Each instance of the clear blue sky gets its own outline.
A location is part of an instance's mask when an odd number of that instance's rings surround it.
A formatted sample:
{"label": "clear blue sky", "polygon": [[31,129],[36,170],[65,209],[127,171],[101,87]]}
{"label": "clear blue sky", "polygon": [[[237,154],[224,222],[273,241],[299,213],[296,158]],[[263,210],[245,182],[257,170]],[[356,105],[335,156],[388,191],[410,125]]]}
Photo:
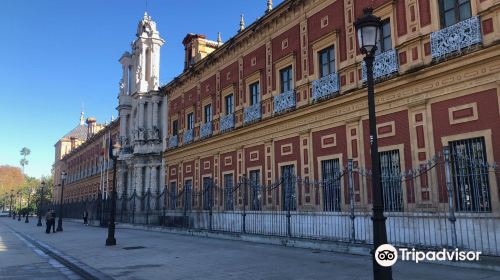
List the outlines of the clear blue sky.
{"label": "clear blue sky", "polygon": [[[118,60],[123,52],[129,50],[131,41],[135,38],[136,27],[146,8],[145,0],[29,0],[0,0],[0,115],[0,165],[6,164],[19,166],[21,148],[25,146],[32,150],[26,170],[27,175],[38,177],[49,174],[54,160],[54,145],[59,138],[78,124],[81,105],[84,104],[86,116],[95,116],[99,122],[109,121],[112,115],[116,116],[117,95],[121,69]],[[148,0],[148,12],[156,22],[161,35],[166,42],[161,51],[160,81],[169,81],[182,72],[184,51],[181,42],[187,32],[205,34],[214,41],[220,30],[224,42],[235,34],[239,27],[240,13],[244,14],[247,27],[265,12],[267,0],[218,0],[204,1]],[[274,0],[274,6],[278,5],[283,0]]]}

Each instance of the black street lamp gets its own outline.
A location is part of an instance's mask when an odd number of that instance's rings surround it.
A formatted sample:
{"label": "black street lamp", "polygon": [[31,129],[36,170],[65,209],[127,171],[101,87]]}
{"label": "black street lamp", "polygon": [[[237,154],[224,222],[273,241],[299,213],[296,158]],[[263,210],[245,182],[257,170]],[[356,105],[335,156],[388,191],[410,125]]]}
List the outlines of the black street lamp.
{"label": "black street lamp", "polygon": [[112,157],[113,163],[113,189],[111,193],[111,199],[112,201],[110,218],[108,226],[108,236],[106,240],[106,246],[111,246],[116,245],[115,232],[115,221],[116,209],[117,189],[116,172],[118,159],[120,152],[121,147],[118,142],[113,145]]}
{"label": "black street lamp", "polygon": [[22,199],[22,192],[20,191],[18,191],[19,199],[19,204],[18,217],[18,221],[21,221],[21,215]]}
{"label": "black street lamp", "polygon": [[56,231],[63,231],[62,223],[63,209],[63,196],[64,184],[66,177],[66,173],[67,172],[63,171],[61,173],[61,192],[60,199],[59,212],[58,225]]}
{"label": "black street lamp", "polygon": [[32,189],[30,189],[28,193],[28,199],[27,206],[26,210],[27,208],[26,214],[25,223],[29,223],[29,219],[28,218],[30,210],[30,198],[32,191]]}
{"label": "black street lamp", "polygon": [[43,197],[44,193],[45,181],[42,181],[41,184],[41,193],[39,201],[38,217],[38,221],[37,226],[40,227],[42,226],[42,217]]}
{"label": "black street lamp", "polygon": [[10,198],[10,202],[9,217],[13,216],[12,217],[13,217],[14,220],[15,218],[15,214],[13,215],[12,214],[13,204],[14,190],[11,190]]}
{"label": "black street lamp", "polygon": [[391,267],[384,267],[379,265],[375,258],[375,251],[379,246],[387,243],[387,237],[384,213],[383,192],[381,185],[380,166],[378,149],[374,93],[374,85],[373,64],[379,38],[379,32],[381,24],[380,18],[372,15],[373,8],[365,8],[364,15],[355,22],[361,54],[366,54],[364,59],[366,66],[368,99],[369,119],[371,156],[372,178],[373,214],[372,218],[373,224],[373,233],[374,247],[372,250],[373,272],[375,280],[388,280],[392,279],[392,271]]}

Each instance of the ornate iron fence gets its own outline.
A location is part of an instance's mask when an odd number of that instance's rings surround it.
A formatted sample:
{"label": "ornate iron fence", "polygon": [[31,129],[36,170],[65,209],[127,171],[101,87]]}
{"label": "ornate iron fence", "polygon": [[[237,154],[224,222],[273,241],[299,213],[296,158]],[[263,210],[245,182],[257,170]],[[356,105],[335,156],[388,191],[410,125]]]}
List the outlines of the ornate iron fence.
{"label": "ornate iron fence", "polygon": [[[185,229],[310,239],[362,244],[372,244],[371,197],[371,170],[357,166],[350,159],[343,165],[339,158],[322,162],[320,167],[321,173],[318,181],[296,176],[294,165],[280,167],[280,180],[273,182],[265,181],[259,169],[237,179],[231,175],[213,179],[205,176],[198,186],[187,180],[179,184],[170,184],[160,191],[147,190],[143,193],[121,193],[117,200],[116,219],[118,223],[151,224]],[[397,150],[381,153],[382,185],[389,244],[427,249],[447,247],[481,251],[485,255],[500,256],[500,216],[498,210],[498,195],[490,195],[497,192],[500,170],[497,165],[488,163],[482,149],[485,145],[478,138],[454,143],[430,160],[408,171]],[[91,221],[98,221],[102,225],[106,225],[109,218],[110,200],[95,199],[69,203],[64,206],[64,217],[81,218],[84,208],[89,212]]]}

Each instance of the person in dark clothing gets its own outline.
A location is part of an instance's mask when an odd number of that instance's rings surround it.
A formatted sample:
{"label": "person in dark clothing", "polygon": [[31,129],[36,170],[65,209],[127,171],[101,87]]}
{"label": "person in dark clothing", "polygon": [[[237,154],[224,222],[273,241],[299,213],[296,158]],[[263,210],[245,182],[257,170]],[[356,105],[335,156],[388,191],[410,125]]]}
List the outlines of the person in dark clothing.
{"label": "person in dark clothing", "polygon": [[49,209],[46,214],[45,216],[46,224],[46,233],[49,234],[52,226],[53,220],[52,214],[50,209]]}
{"label": "person in dark clothing", "polygon": [[88,226],[88,211],[85,209],[83,213],[83,221],[85,226]]}
{"label": "person in dark clothing", "polygon": [[52,208],[51,212],[52,218],[52,228],[54,234],[56,232],[55,227],[56,217],[56,213]]}

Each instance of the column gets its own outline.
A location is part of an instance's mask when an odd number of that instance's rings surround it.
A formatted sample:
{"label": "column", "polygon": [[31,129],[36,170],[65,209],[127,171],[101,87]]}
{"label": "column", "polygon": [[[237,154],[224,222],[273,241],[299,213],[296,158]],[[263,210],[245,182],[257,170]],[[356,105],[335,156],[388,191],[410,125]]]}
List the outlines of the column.
{"label": "column", "polygon": [[144,130],[144,104],[145,102],[143,100],[139,100],[138,120],[138,128],[143,128]]}
{"label": "column", "polygon": [[139,212],[141,209],[141,201],[138,197],[142,196],[142,179],[143,181],[142,174],[142,167],[135,167],[135,189],[137,196],[135,200],[135,206],[136,212]]}
{"label": "column", "polygon": [[[143,209],[145,210],[143,211],[147,211],[148,204],[148,200],[152,201],[151,200],[151,196],[148,197],[147,195],[148,191],[151,192],[153,191],[151,184],[151,166],[146,166],[145,169],[145,177],[144,184],[145,182],[144,193],[145,197],[143,201],[144,205]],[[150,206],[151,207],[151,203]],[[151,212],[151,208],[150,209]]]}
{"label": "column", "polygon": [[151,169],[150,180],[151,198],[150,202],[151,201],[150,205],[151,209],[152,210],[156,209],[157,199],[157,197],[159,193],[159,191],[157,179],[157,166],[152,166]]}
{"label": "column", "polygon": [[152,118],[152,126],[159,129],[158,122],[158,100],[153,100]]}
{"label": "column", "polygon": [[147,122],[147,126],[146,128],[149,132],[152,128],[152,106],[151,102],[148,102],[147,111],[146,110]]}

